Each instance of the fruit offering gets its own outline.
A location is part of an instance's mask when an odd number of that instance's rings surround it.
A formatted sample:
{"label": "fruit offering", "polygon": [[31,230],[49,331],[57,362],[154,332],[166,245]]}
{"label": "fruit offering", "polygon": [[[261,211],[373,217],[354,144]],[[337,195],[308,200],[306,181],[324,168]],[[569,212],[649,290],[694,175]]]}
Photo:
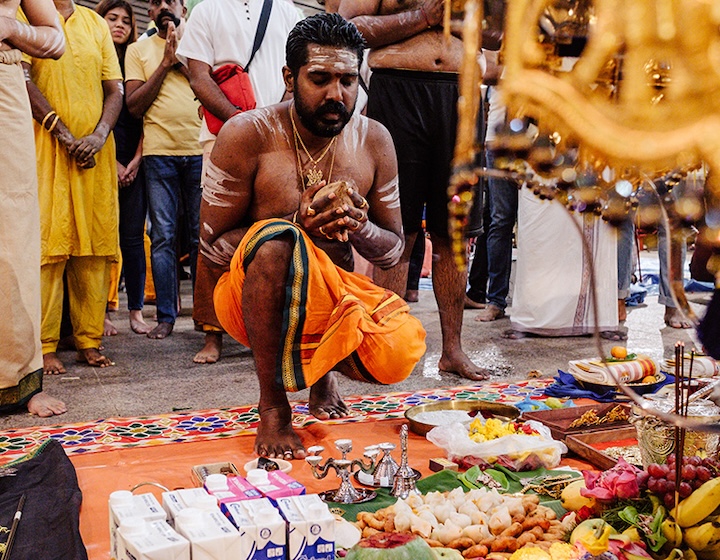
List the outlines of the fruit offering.
{"label": "fruit offering", "polygon": [[479,418],[477,418],[470,423],[468,436],[475,442],[484,442],[489,441],[510,435],[540,435],[530,425],[520,422],[505,422],[496,418],[490,418],[484,421]]}
{"label": "fruit offering", "polygon": [[[697,456],[684,457],[680,466],[681,483],[677,488],[680,498],[686,498],[708,481],[720,475],[720,464],[716,458],[702,458]],[[667,464],[651,464],[645,469],[649,475],[647,482],[648,490],[659,497],[669,510],[675,506],[676,472],[675,456],[671,454],[667,460]]]}

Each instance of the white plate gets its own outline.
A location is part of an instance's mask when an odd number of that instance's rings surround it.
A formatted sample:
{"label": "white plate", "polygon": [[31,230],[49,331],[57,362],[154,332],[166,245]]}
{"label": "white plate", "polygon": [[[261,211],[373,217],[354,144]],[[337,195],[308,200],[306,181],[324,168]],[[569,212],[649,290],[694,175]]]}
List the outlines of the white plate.
{"label": "white plate", "polygon": [[[292,464],[289,462],[282,459],[272,458],[271,460],[275,462],[279,465],[281,471],[287,473],[292,470]],[[254,459],[244,465],[244,469],[246,473],[250,470],[257,468],[258,459]]]}

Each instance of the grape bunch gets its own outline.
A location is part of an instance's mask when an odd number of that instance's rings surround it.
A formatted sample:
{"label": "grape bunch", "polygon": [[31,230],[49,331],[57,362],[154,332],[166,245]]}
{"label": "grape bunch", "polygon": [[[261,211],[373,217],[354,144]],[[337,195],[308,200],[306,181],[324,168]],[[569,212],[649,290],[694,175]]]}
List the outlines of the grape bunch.
{"label": "grape bunch", "polygon": [[[687,497],[705,482],[720,475],[720,462],[713,458],[702,458],[698,456],[683,457],[680,467],[680,484],[678,488],[678,492],[681,499]],[[647,482],[648,490],[662,499],[668,509],[675,507],[676,473],[676,464],[675,455],[671,454],[667,460],[667,464],[651,464],[645,469],[649,475]]]}

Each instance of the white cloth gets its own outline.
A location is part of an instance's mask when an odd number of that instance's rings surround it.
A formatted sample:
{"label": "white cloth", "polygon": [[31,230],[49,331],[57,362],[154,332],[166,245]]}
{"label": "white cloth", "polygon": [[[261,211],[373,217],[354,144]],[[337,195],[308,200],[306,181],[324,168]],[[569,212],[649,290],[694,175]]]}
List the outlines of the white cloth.
{"label": "white cloth", "polygon": [[591,249],[594,262],[598,313],[598,324],[600,331],[616,330],[618,326],[616,236],[612,228],[599,218],[584,214],[570,214],[559,202],[541,200],[524,187],[519,194],[517,270],[512,304],[511,321],[514,330],[548,336],[576,336],[594,332],[594,317],[591,293],[591,270],[590,261],[584,250],[578,224]]}
{"label": "white cloth", "polygon": [[575,360],[569,362],[568,372],[578,380],[607,385],[615,385],[618,381],[624,383],[631,383],[638,382],[649,376],[657,376],[659,369],[657,363],[648,356],[639,356],[636,360],[603,363],[599,358],[588,360]]}
{"label": "white cloth", "polygon": [[[213,71],[226,64],[236,64],[245,67],[250,57],[264,0],[204,0],[194,8],[176,52],[177,59],[186,65],[189,58],[210,64]],[[286,1],[274,1],[264,39],[250,67],[249,74],[258,108],[281,102],[285,89],[282,72],[285,61],[285,47],[288,34],[301,18],[296,8]],[[215,138],[208,130],[203,118],[199,141],[204,143]],[[249,18],[245,7],[247,3]]]}

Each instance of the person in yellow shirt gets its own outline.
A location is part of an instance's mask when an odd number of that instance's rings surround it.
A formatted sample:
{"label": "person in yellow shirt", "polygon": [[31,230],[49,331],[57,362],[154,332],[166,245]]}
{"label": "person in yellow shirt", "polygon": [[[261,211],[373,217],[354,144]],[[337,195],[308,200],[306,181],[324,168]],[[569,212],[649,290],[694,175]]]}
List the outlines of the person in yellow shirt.
{"label": "person in yellow shirt", "polygon": [[190,254],[191,273],[194,282],[196,268],[201,191],[202,149],[199,143],[200,120],[198,112],[199,103],[189,85],[187,69],[176,59],[175,53],[183,28],[184,7],[181,0],[150,0],[149,13],[159,32],[129,46],[125,57],[126,103],[132,116],[143,117],[143,151],[150,222],[152,272],[155,284],[158,325],[146,335],[154,339],[163,339],[171,333],[178,313],[178,284],[176,250],[176,241],[178,230],[178,211],[181,205],[185,213],[191,249]]}
{"label": "person in yellow shirt", "polygon": [[[0,414],[26,407],[30,413],[45,417],[64,413],[67,409],[63,402],[43,392],[42,350],[40,342],[40,226],[37,179],[31,111],[21,63],[22,52],[38,57],[60,58],[65,49],[65,38],[52,0],[11,0],[0,3],[0,138],[0,237],[2,244],[0,255],[0,312],[5,320],[0,323]],[[17,20],[18,8],[22,7],[27,23]]]}
{"label": "person in yellow shirt", "polygon": [[66,53],[58,61],[25,56],[23,63],[30,80],[26,82],[34,119],[41,222],[41,280],[42,312],[41,335],[45,374],[65,373],[65,367],[56,352],[60,334],[63,299],[63,273],[67,274],[71,318],[78,360],[101,368],[113,363],[99,351],[102,339],[110,264],[117,258],[118,238],[118,202],[115,145],[111,132],[122,106],[121,72],[107,24],[95,11],[74,4],[73,0],[54,0],[66,38]]}

